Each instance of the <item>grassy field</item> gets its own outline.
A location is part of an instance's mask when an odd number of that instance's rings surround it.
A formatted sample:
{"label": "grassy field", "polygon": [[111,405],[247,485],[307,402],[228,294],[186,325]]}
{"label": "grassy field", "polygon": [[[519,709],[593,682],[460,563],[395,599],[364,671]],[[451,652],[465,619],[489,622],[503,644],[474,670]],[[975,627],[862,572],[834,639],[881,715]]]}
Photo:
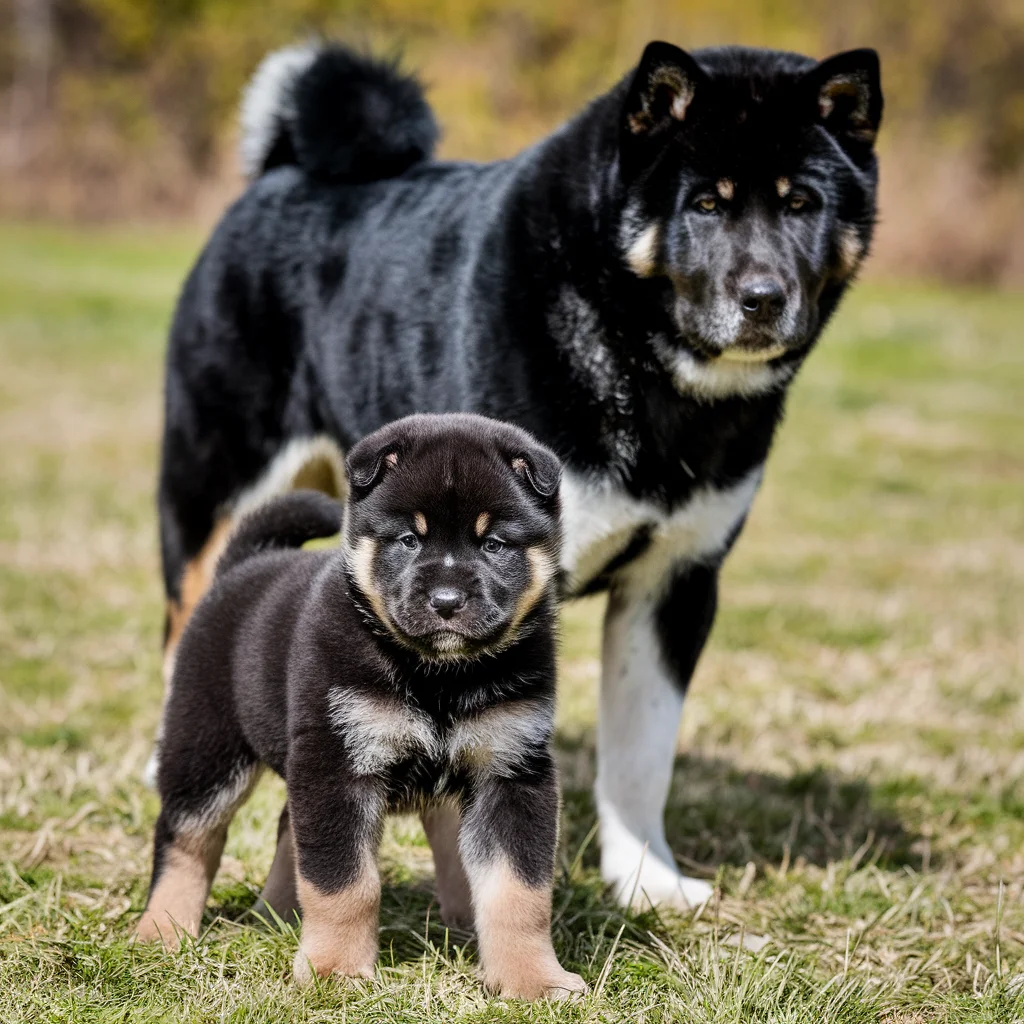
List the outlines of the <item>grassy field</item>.
{"label": "grassy field", "polygon": [[472,938],[443,930],[432,902],[430,856],[417,822],[397,818],[386,835],[380,966],[375,981],[298,992],[289,980],[295,935],[264,930],[247,914],[269,864],[282,785],[266,780],[234,826],[201,939],[174,956],[128,942],[144,898],[156,798],[139,782],[158,713],[161,608],[153,509],[163,340],[173,296],[200,238],[164,230],[92,233],[0,226],[0,1021],[495,1021],[878,1022],[1024,1022],[1024,321],[1024,297],[864,284],[848,302],[794,389],[790,411],[751,521],[724,575],[722,612],[687,706],[667,829],[686,870],[716,880],[717,898],[695,917],[622,913],[605,896],[596,869],[592,783],[599,602],[573,606],[565,614],[558,745],[566,798],[554,927],[559,955],[589,981],[593,995],[575,1004],[526,1006],[485,1000],[476,981]]}

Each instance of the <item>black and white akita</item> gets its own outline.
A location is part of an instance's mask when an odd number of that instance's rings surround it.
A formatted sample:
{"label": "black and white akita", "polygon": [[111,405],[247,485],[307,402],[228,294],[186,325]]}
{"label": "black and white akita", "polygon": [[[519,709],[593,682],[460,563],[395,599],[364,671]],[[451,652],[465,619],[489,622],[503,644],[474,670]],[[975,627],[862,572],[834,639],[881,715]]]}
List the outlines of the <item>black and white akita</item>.
{"label": "black and white akita", "polygon": [[[187,280],[174,320],[168,355],[159,511],[168,612],[167,667],[188,614],[205,589],[234,520],[268,496],[297,485],[343,490],[342,452],[384,423],[414,412],[468,411],[520,424],[564,459],[562,595],[609,591],[603,643],[596,786],[602,874],[619,896],[684,907],[706,900],[710,886],[679,873],[662,825],[684,695],[715,615],[719,567],[739,534],[757,491],[789,386],[869,249],[876,209],[876,137],[882,110],[878,57],[871,49],[848,51],[820,62],[795,54],[735,47],[693,52],[654,41],[625,79],[542,142],[513,158],[488,164],[434,161],[437,126],[416,82],[393,67],[333,44],[293,48],[268,56],[244,97],[242,153],[252,183],[226,214]],[[291,895],[277,886],[274,905],[282,912]]]}

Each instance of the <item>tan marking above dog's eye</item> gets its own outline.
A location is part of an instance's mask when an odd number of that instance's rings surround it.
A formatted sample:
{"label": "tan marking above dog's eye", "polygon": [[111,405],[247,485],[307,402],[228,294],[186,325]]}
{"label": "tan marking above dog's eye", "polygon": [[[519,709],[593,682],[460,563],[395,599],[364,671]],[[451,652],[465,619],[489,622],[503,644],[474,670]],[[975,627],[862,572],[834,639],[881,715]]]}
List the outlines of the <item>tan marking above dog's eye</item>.
{"label": "tan marking above dog's eye", "polygon": [[491,518],[489,512],[483,511],[478,516],[475,522],[475,532],[477,537],[482,537],[489,527]]}
{"label": "tan marking above dog's eye", "polygon": [[426,535],[428,529],[426,517],[422,512],[416,512],[413,518],[415,531],[421,536]]}
{"label": "tan marking above dog's eye", "polygon": [[734,182],[728,178],[721,178],[716,183],[716,189],[720,197],[724,200],[729,201],[733,199],[735,191]]}
{"label": "tan marking above dog's eye", "polygon": [[775,183],[778,196],[781,198],[785,198],[790,192],[792,187],[790,179],[787,177],[784,176],[777,178]]}

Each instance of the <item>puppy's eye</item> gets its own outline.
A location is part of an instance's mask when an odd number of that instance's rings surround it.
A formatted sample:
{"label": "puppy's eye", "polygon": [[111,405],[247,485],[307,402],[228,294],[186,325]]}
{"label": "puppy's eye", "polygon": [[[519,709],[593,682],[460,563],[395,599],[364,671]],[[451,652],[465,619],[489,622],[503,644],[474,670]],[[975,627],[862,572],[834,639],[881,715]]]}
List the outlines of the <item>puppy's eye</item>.
{"label": "puppy's eye", "polygon": [[484,552],[493,554],[502,551],[506,545],[502,541],[495,537],[486,537],[482,543],[481,547]]}
{"label": "puppy's eye", "polygon": [[709,214],[717,212],[720,208],[719,200],[714,196],[709,193],[698,196],[694,201],[693,206],[700,212]]}
{"label": "puppy's eye", "polygon": [[409,532],[400,536],[398,540],[404,547],[411,550],[416,548],[420,545],[418,539],[413,533]]}

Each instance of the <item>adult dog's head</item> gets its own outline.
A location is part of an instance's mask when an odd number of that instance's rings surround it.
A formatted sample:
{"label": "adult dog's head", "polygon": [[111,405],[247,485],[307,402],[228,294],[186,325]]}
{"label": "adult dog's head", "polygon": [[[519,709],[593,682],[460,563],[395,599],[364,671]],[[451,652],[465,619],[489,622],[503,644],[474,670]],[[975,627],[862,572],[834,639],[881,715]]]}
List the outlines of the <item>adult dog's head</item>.
{"label": "adult dog's head", "polygon": [[561,470],[557,457],[525,431],[475,414],[414,415],[394,422],[363,439],[352,450],[347,461],[350,489],[343,541],[351,579],[369,612],[397,642],[428,660],[453,660],[501,650],[516,640],[533,611],[553,595],[557,577],[560,529],[558,492]]}
{"label": "adult dog's head", "polygon": [[794,54],[737,48],[698,51],[693,56],[668,43],[650,43],[624,94],[619,144],[622,203],[618,240],[627,266],[638,277],[663,280],[662,295],[675,335],[659,343],[658,356],[674,374],[690,380],[701,368],[782,370],[808,347],[867,251],[875,216],[876,162],[873,148],[883,108],[877,53],[872,50],[848,51],[818,63]]}

